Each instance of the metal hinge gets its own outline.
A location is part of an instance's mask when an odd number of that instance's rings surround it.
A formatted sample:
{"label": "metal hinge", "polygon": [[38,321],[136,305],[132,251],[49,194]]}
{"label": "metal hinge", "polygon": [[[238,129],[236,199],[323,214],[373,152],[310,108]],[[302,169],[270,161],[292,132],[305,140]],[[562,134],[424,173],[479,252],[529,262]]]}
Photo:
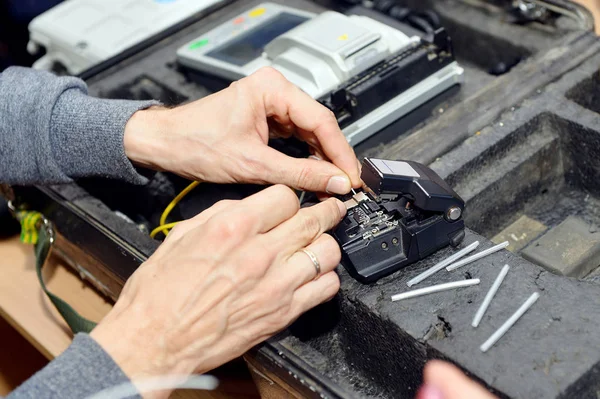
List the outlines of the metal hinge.
{"label": "metal hinge", "polygon": [[535,1],[527,0],[514,0],[512,4],[513,8],[523,19],[531,21],[541,20],[545,19],[548,15],[548,9]]}

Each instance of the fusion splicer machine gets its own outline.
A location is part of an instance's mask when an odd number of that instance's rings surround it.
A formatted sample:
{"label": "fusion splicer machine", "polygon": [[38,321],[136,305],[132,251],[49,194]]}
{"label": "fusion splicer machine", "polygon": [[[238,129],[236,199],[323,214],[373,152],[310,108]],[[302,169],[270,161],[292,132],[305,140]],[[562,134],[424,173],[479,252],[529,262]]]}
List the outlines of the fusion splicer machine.
{"label": "fusion splicer machine", "polygon": [[278,4],[265,3],[238,15],[183,46],[177,52],[178,63],[190,69],[229,80],[236,80],[249,75],[267,65],[278,70],[291,82],[332,110],[336,115],[340,126],[351,144],[356,145],[451,87],[462,82],[464,70],[455,62],[449,37],[442,28],[428,39],[408,35],[398,29],[369,17],[360,15],[344,15],[330,10],[318,15]]}
{"label": "fusion splicer machine", "polygon": [[465,237],[463,216],[464,202],[436,173],[429,168],[416,162],[404,161],[394,161],[366,158],[363,163],[362,178],[365,184],[364,190],[344,198],[348,211],[346,217],[332,232],[342,249],[342,263],[351,275],[359,281],[365,283],[371,283],[421,259],[448,245],[457,246]]}

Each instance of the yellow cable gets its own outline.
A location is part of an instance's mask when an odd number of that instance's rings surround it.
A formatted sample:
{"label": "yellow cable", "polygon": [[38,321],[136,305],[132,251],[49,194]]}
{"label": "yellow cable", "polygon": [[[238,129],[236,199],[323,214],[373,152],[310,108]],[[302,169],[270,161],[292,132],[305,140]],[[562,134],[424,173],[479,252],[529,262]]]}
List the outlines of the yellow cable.
{"label": "yellow cable", "polygon": [[160,220],[159,227],[165,225],[167,217],[172,210],[190,191],[196,187],[199,183],[198,181],[194,181],[178,194],[165,209],[162,214]]}
{"label": "yellow cable", "polygon": [[172,223],[161,225],[157,227],[150,233],[150,237],[154,239],[156,235],[161,232],[162,232],[166,237],[169,232],[175,225],[179,223],[180,222],[172,222]]}
{"label": "yellow cable", "polygon": [[169,214],[180,201],[192,190],[200,183],[197,181],[195,181],[190,184],[183,190],[170,202],[161,215],[159,225],[150,233],[150,237],[153,238],[159,233],[162,232],[166,237],[169,232],[178,222],[174,222],[166,224],[166,220]]}

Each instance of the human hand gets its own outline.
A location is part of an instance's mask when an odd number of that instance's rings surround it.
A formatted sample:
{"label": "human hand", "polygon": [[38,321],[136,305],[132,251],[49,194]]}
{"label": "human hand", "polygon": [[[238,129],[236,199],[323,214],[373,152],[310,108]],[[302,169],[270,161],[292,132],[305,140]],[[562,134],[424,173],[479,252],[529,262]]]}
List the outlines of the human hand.
{"label": "human hand", "polygon": [[[126,125],[124,143],[127,156],[136,164],[158,170],[167,170],[193,180],[228,183],[284,184],[297,189],[334,194],[347,194],[352,187],[360,188],[359,164],[352,149],[340,130],[335,115],[284,78],[280,73],[270,68],[264,68],[250,76],[233,83],[230,87],[205,98],[173,109],[155,108],[136,112]],[[287,156],[267,146],[270,137],[288,137],[292,134],[309,144],[316,159],[298,159]]]}
{"label": "human hand", "polygon": [[[204,373],[240,355],[287,326],[303,312],[333,297],[339,289],[339,279],[333,270],[340,261],[340,248],[334,239],[325,233],[341,221],[346,211],[341,201],[332,198],[311,207],[299,209],[298,199],[291,189],[277,184],[240,201],[222,201],[192,219],[179,223],[158,249],[129,279],[113,309],[90,334],[101,345],[132,380],[167,375],[188,375],[194,372]],[[304,248],[314,253],[320,263],[321,275],[315,280],[316,268]]]}
{"label": "human hand", "polygon": [[470,379],[456,367],[446,362],[434,360],[429,362],[425,367],[424,374],[424,383],[417,395],[417,399],[495,399],[497,398],[482,387],[482,386]]}

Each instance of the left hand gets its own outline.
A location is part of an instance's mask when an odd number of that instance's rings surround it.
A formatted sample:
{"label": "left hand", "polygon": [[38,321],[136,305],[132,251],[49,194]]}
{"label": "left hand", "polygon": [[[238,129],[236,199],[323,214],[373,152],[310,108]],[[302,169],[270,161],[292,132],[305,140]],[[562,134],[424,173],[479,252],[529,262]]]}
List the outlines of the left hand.
{"label": "left hand", "polygon": [[[136,112],[126,125],[124,143],[127,156],[136,164],[158,170],[167,170],[190,179],[220,183],[284,184],[297,189],[334,194],[347,194],[352,187],[360,188],[359,165],[352,149],[339,128],[335,116],[327,109],[284,78],[280,73],[270,68],[265,68],[232,84],[228,88],[200,100],[173,109],[155,108]],[[269,137],[288,137],[293,134],[308,143],[317,159],[298,159],[287,156],[267,146]]]}

